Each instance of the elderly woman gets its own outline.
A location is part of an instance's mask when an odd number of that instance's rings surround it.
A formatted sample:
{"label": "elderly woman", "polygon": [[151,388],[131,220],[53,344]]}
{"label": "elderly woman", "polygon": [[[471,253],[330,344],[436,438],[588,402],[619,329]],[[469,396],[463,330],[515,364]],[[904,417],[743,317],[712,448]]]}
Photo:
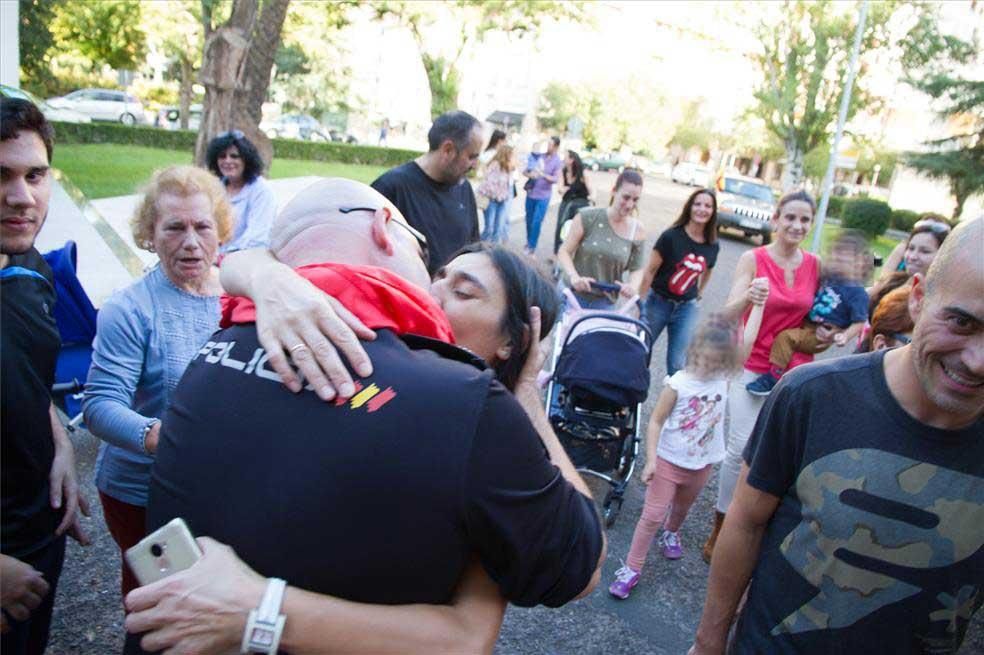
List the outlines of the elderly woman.
{"label": "elderly woman", "polygon": [[235,216],[234,224],[230,238],[222,241],[221,252],[226,253],[244,249],[269,245],[269,235],[277,210],[276,199],[269,185],[262,176],[264,162],[254,144],[239,130],[233,130],[219,135],[210,142],[206,154],[206,162],[209,169],[221,179]]}
{"label": "elderly woman", "polygon": [[[233,214],[220,182],[206,171],[190,166],[174,166],[155,173],[131,222],[136,244],[158,255],[161,261],[148,274],[108,300],[99,313],[92,363],[85,389],[84,416],[91,433],[103,440],[96,465],[96,482],[107,526],[122,553],[143,538],[150,470],[160,431],[160,419],[168,407],[171,395],[189,362],[218,326],[220,285],[214,264],[220,242],[228,237]],[[122,572],[122,591],[124,595],[138,584],[124,564]]]}

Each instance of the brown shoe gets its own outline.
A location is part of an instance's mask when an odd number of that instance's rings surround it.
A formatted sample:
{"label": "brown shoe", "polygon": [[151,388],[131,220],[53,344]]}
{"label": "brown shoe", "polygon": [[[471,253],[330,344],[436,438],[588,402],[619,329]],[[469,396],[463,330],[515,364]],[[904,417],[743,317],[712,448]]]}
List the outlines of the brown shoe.
{"label": "brown shoe", "polygon": [[710,564],[713,551],[726,514],[716,511],[715,514],[712,531],[703,547],[702,554],[704,561]]}

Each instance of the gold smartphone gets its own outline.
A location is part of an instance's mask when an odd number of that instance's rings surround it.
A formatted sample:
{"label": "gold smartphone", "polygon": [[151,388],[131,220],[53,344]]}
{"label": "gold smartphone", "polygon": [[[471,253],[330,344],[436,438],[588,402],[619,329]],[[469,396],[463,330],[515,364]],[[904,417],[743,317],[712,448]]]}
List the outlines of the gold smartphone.
{"label": "gold smartphone", "polygon": [[176,518],[143,539],[137,544],[125,552],[125,559],[141,586],[149,584],[191,567],[203,554],[183,519]]}

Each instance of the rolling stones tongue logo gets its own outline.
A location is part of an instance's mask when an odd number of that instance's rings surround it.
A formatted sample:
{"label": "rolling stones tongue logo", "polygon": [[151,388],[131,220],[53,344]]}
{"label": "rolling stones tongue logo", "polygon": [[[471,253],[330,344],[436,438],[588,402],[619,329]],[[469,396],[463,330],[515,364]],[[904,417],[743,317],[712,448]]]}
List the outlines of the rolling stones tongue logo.
{"label": "rolling stones tongue logo", "polygon": [[681,296],[685,294],[696,282],[701,274],[706,270],[706,259],[702,256],[690,252],[686,257],[677,264],[674,271],[668,282],[668,287],[671,293]]}

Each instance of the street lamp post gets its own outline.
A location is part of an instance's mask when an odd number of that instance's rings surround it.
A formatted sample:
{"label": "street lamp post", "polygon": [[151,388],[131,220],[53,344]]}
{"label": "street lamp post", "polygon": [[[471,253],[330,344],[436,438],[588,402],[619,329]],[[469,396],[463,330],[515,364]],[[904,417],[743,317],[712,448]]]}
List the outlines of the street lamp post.
{"label": "street lamp post", "polygon": [[827,211],[839,146],[845,124],[858,62],[862,37],[864,31],[868,9],[869,0],[863,0],[859,13],[858,24],[856,29],[847,79],[846,79],[840,105],[837,125],[826,172],[823,182],[821,200],[817,212],[813,239],[811,248],[812,252],[818,253],[821,245],[822,233]]}

